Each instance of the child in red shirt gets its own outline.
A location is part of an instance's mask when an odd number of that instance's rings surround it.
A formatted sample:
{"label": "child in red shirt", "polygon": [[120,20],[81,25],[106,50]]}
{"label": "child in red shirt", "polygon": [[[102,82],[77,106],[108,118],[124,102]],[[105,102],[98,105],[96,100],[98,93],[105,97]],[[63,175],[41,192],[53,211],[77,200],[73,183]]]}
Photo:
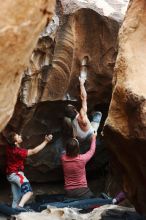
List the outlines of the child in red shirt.
{"label": "child in red shirt", "polygon": [[25,176],[23,172],[24,170],[24,160],[29,156],[36,154],[44,148],[47,144],[47,143],[51,141],[53,136],[51,135],[45,136],[45,140],[39,145],[33,149],[29,149],[29,150],[23,148],[22,149],[20,145],[23,141],[21,136],[13,132],[9,135],[8,140],[9,144],[11,144],[6,147],[6,157],[7,165],[6,169],[7,177],[8,180],[11,184],[11,186],[13,197],[12,207],[15,208],[22,209],[25,204],[32,196],[33,194],[31,186],[28,179]]}

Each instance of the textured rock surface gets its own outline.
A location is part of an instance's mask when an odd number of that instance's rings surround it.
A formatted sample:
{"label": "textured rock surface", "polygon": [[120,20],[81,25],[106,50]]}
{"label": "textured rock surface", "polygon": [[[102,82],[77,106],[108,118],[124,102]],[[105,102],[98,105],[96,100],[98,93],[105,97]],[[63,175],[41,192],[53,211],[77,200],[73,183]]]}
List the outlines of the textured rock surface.
{"label": "textured rock surface", "polygon": [[[9,130],[13,129],[24,134],[25,142],[25,146],[32,147],[40,142],[48,131],[55,133],[55,142],[36,157],[32,158],[27,161],[28,168],[27,172],[32,180],[36,180],[39,172],[40,181],[46,181],[55,174],[61,175],[53,171],[51,176],[45,174],[50,170],[57,168],[59,158],[58,156],[62,150],[61,125],[60,121],[63,116],[64,103],[55,104],[51,108],[51,104],[45,102],[37,107],[32,105],[42,101],[52,101],[62,99],[79,99],[78,82],[78,78],[80,70],[80,62],[84,56],[89,56],[88,79],[86,87],[88,92],[90,111],[96,104],[109,104],[111,96],[113,71],[116,55],[116,39],[118,31],[118,23],[114,20],[121,21],[123,8],[125,8],[128,1],[92,1],[84,0],[68,1],[62,0],[63,7],[65,15],[63,17],[56,38],[45,38],[48,48],[40,41],[32,57],[31,64],[32,74],[26,74],[23,80],[20,98],[22,102],[18,101],[15,109],[15,113],[7,128],[3,133],[4,136]],[[144,0],[133,0],[127,14],[119,35],[120,45],[113,83],[114,87],[113,94],[108,117],[105,128],[105,135],[112,153],[113,160],[112,161],[117,182],[121,182],[122,186],[127,193],[128,198],[133,202],[137,210],[142,213],[146,213],[146,193],[145,189],[146,177],[145,170],[146,164],[145,160],[146,156],[145,150],[146,138],[146,88],[145,79],[146,75],[145,64],[145,54],[146,48],[144,43],[146,38],[146,6]],[[0,28],[0,49],[1,53],[0,66],[1,64],[0,77],[1,81],[0,90],[0,131],[4,128],[12,115],[17,98],[22,76],[22,71],[28,64],[28,60],[35,45],[39,34],[46,22],[47,18],[51,18],[54,7],[54,1],[50,0],[30,1],[21,2],[20,0],[10,1],[1,3]],[[5,160],[3,148],[0,152],[0,168],[2,168]],[[109,10],[98,5],[106,5],[106,3],[110,5]],[[37,55],[39,50],[44,53],[42,57]],[[116,20],[110,19],[101,15],[109,16]],[[117,14],[117,8],[122,12]]]}
{"label": "textured rock surface", "polygon": [[122,21],[124,17],[125,13],[125,12],[127,9],[127,7],[129,0],[61,0],[63,7],[64,12],[65,14],[69,14],[75,12],[75,11],[80,9],[81,8],[88,8],[92,9],[103,16],[103,15],[108,17],[112,18],[117,21]]}
{"label": "textured rock surface", "polygon": [[40,33],[39,39],[30,59],[30,63],[26,70],[24,72],[20,92],[20,99],[24,105],[25,104],[28,108],[39,102],[44,86],[44,82],[48,73],[49,69],[49,65],[51,65],[53,57],[55,42],[56,32],[59,25],[59,20],[58,16],[54,16],[51,20],[46,26],[41,34]]}
{"label": "textured rock surface", "polygon": [[117,35],[119,27],[118,23],[113,20],[103,17],[98,14],[90,9],[80,9],[80,10],[71,15],[64,16],[64,18],[62,26],[58,32],[56,39],[56,44],[52,63],[52,67],[50,67],[43,94],[41,100],[43,101],[64,99],[65,94],[69,93],[69,97],[79,98],[79,84],[78,77],[80,73],[81,61],[84,56],[89,56],[88,77],[87,88],[88,94],[93,100],[94,98],[94,103],[109,103],[111,95],[112,76],[116,55],[116,51]]}
{"label": "textured rock surface", "polygon": [[40,220],[38,219],[49,220],[53,219],[56,220],[73,220],[71,219],[78,220],[86,220],[90,219],[95,220],[111,220],[115,219],[122,220],[142,220],[142,217],[139,216],[134,210],[135,209],[123,207],[111,205],[104,205],[104,206],[94,209],[91,213],[85,214],[80,214],[77,209],[63,208],[58,209],[51,207],[47,209],[49,210],[45,210],[41,213],[21,213],[20,215],[16,216],[16,220],[33,220],[34,218]]}
{"label": "textured rock surface", "polygon": [[[31,180],[38,181],[38,173],[40,177],[39,181],[46,181],[54,179],[60,179],[59,160],[59,155],[64,145],[61,132],[62,126],[61,122],[63,115],[64,104],[59,104],[54,103],[51,108],[50,103],[45,103],[40,105],[36,108],[34,104],[38,103],[45,85],[45,89],[42,98],[43,101],[48,100],[72,98],[79,99],[78,78],[80,70],[80,62],[83,56],[88,55],[90,60],[88,68],[88,81],[86,86],[88,93],[88,103],[90,107],[90,111],[96,104],[108,105],[111,96],[112,80],[113,67],[115,62],[116,54],[116,39],[119,26],[117,22],[113,20],[97,14],[95,11],[101,12],[99,9],[94,11],[86,8],[87,9],[81,9],[73,14],[63,16],[61,22],[56,38],[49,36],[44,36],[40,38],[31,57],[30,65],[24,75],[21,86],[20,99],[22,100],[17,102],[14,115],[7,128],[3,133],[4,137],[11,129],[23,134],[25,147],[33,147],[41,141],[46,133],[51,132],[55,133],[55,141],[50,147],[35,157],[28,160],[26,172]],[[107,163],[107,158],[104,149],[99,148],[98,157],[96,161],[97,168],[100,168]],[[4,171],[5,159],[5,152],[3,147],[0,152],[0,168]],[[4,144],[3,140],[1,139],[1,144]],[[52,172],[55,168],[57,172]],[[79,7],[83,7],[82,3]],[[93,162],[92,168],[95,164]],[[58,108],[60,111],[58,114]]]}
{"label": "textured rock surface", "polygon": [[[65,94],[79,100],[79,82],[78,77],[80,73],[80,62],[83,56],[88,55],[90,60],[88,68],[88,79],[86,87],[88,92],[88,102],[90,107],[89,110],[93,109],[94,106],[100,105],[107,106],[110,101],[111,96],[112,80],[113,67],[115,62],[116,54],[116,39],[119,27],[118,23],[110,19],[103,17],[90,9],[81,9],[74,14],[65,16],[62,19],[62,24],[58,31],[55,44],[51,37],[44,37],[40,39],[32,55],[29,70],[25,74],[22,83],[20,95],[20,101],[17,102],[14,115],[10,121],[7,127],[3,132],[4,137],[10,130],[14,130],[19,133],[22,133],[24,137],[24,147],[33,147],[41,142],[46,133],[53,133],[55,137],[53,145],[45,150],[37,156],[31,159],[28,159],[26,172],[31,180],[38,181],[37,177],[39,172],[41,182],[53,179],[60,178],[60,174],[54,171],[54,175],[50,175],[48,172],[59,167],[60,163],[59,157],[64,145],[62,138],[62,122],[64,114],[64,107],[67,101],[61,102],[47,102],[41,103],[37,106],[33,105],[38,103],[43,90],[42,100],[45,101],[59,99],[64,99]],[[99,147],[97,162],[92,167],[100,168],[107,163],[107,158],[104,148]],[[51,62],[53,50],[54,50],[54,54],[51,66],[47,64]],[[103,112],[104,118],[106,117],[106,112]],[[104,155],[101,160],[100,159],[100,155]],[[101,106],[101,111],[105,109]],[[80,103],[76,103],[77,107]],[[48,52],[47,52],[49,48],[50,54]]]}
{"label": "textured rock surface", "polygon": [[105,136],[113,153],[115,167],[114,168],[116,175],[122,183],[124,190],[127,191],[128,196],[139,212],[146,214],[146,190],[145,186],[146,182],[146,174],[145,170],[146,164],[146,152],[145,148],[146,144],[146,78],[145,55],[146,47],[145,43],[146,35],[146,5],[144,0],[139,1],[137,0],[133,0],[131,4],[119,34],[119,51],[115,68],[114,83],[114,88],[108,117],[105,128]]}
{"label": "textured rock surface", "polygon": [[15,0],[13,1],[10,0],[1,2],[0,25],[0,67],[1,65],[0,74],[0,79],[2,80],[0,86],[0,122],[0,131],[5,127],[12,115],[17,98],[22,76],[22,72],[28,64],[29,58],[36,43],[39,34],[42,30],[46,23],[47,19],[51,18],[54,11],[55,4],[55,0],[35,0],[27,1]]}
{"label": "textured rock surface", "polygon": [[[80,64],[83,56],[89,56],[88,79],[87,88],[90,104],[97,104],[109,103],[111,96],[112,76],[117,50],[117,35],[119,27],[118,23],[112,19],[106,18],[98,14],[94,11],[90,9],[82,9],[72,15],[62,16],[60,20],[61,25],[60,26],[55,40],[50,34],[41,36],[31,58],[29,67],[25,72],[24,77],[22,82],[20,99],[25,105],[29,107],[39,102],[41,97],[42,101],[65,99],[79,99],[79,83],[78,78],[80,71]],[[52,34],[55,36],[56,29]]]}

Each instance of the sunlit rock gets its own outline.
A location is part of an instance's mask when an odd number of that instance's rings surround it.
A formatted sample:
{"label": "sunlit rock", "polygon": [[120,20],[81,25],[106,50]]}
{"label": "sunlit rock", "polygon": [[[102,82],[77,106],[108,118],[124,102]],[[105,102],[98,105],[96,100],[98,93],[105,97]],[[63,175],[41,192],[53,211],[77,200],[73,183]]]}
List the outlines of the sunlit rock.
{"label": "sunlit rock", "polygon": [[51,18],[54,12],[55,0],[30,0],[23,1],[17,0],[13,1],[10,0],[1,2],[0,25],[0,67],[1,65],[0,73],[0,77],[1,81],[0,86],[0,131],[5,127],[12,115],[17,98],[21,82],[22,72],[28,64],[29,59],[37,41],[39,34],[43,29],[46,23],[47,19]]}
{"label": "sunlit rock", "polygon": [[78,10],[81,8],[89,8],[95,10],[95,11],[103,16],[106,16],[112,18],[117,21],[120,22],[123,20],[125,13],[127,9],[127,6],[129,2],[129,0],[61,0],[63,7],[64,12],[65,14],[69,14]]}
{"label": "sunlit rock", "polygon": [[79,101],[79,82],[78,78],[80,74],[81,64],[82,60],[84,56],[88,56],[89,58],[87,82],[86,88],[90,99],[94,100],[94,104],[109,103],[111,97],[112,77],[113,69],[115,62],[117,50],[117,36],[119,28],[119,24],[113,20],[100,15],[94,11],[90,9],[81,9],[73,14],[64,16],[63,19],[62,25],[57,33],[56,39],[56,43],[53,57],[52,64],[49,69],[41,99],[41,101],[48,101],[59,100],[64,98],[65,94],[69,94],[68,98],[69,97],[73,97]]}
{"label": "sunlit rock", "polygon": [[133,0],[131,3],[123,24],[120,30],[119,37],[119,51],[116,64],[113,83],[114,85],[111,103],[108,116],[105,127],[105,136],[108,142],[109,147],[113,154],[113,161],[112,159],[116,179],[120,180],[123,188],[126,192],[128,197],[135,206],[139,212],[146,214],[146,190],[145,186],[146,174],[145,170],[146,164],[146,152],[145,148],[146,144],[146,72],[145,57],[146,47],[145,43],[146,35],[146,5],[144,0],[139,1]]}
{"label": "sunlit rock", "polygon": [[73,220],[71,219],[78,220],[106,220],[104,219],[111,220],[116,219],[121,220],[125,220],[125,218],[128,220],[142,220],[142,218],[136,213],[134,209],[130,208],[123,207],[112,205],[105,205],[95,209],[91,212],[86,214],[81,214],[80,215],[79,210],[71,208],[59,208],[51,207],[46,210],[42,211],[42,213],[21,213],[20,215],[16,216],[16,220],[33,220],[34,218],[37,220],[41,219],[46,220],[50,220],[54,219],[55,220]]}

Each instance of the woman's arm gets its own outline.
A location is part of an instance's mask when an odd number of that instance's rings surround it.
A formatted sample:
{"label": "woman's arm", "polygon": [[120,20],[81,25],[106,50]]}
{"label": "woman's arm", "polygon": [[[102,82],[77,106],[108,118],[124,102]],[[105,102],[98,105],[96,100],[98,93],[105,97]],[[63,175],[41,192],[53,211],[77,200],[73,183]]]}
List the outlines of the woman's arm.
{"label": "woman's arm", "polygon": [[94,154],[95,153],[96,145],[96,139],[97,133],[95,133],[92,135],[90,149],[84,154],[81,155],[82,159],[86,162],[88,162]]}

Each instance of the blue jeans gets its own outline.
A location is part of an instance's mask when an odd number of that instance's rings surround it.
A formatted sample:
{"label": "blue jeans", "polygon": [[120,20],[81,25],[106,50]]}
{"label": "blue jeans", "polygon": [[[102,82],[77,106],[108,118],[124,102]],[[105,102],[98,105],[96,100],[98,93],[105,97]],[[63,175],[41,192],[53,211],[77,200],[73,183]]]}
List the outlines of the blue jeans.
{"label": "blue jeans", "polygon": [[61,202],[57,202],[47,203],[40,205],[40,211],[44,210],[45,209],[50,206],[54,206],[58,208],[62,208],[67,207],[71,208],[86,209],[98,207],[106,204],[112,204],[112,199],[93,198],[89,199],[80,199],[82,200],[74,199],[66,199],[65,201]]}

